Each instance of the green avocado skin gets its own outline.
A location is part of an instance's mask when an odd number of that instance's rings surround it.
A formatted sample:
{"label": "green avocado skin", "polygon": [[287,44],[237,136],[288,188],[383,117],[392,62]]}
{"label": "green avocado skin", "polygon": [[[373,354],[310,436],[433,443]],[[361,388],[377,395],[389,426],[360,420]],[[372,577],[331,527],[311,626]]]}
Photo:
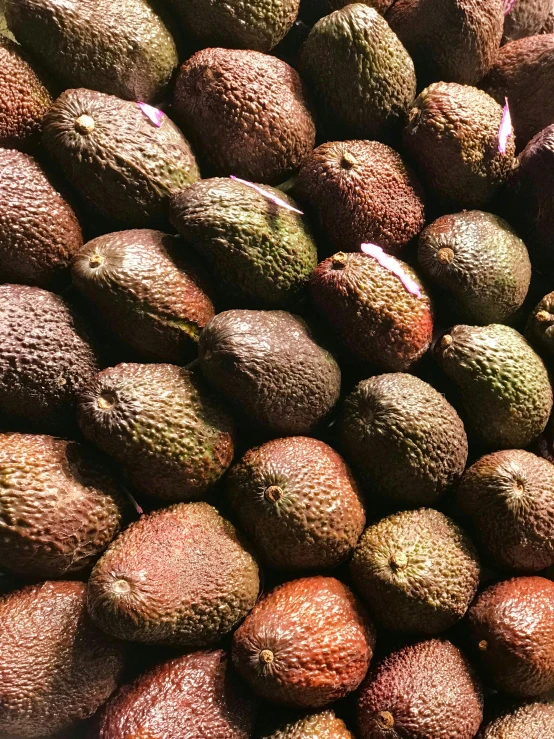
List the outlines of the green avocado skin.
{"label": "green avocado skin", "polygon": [[63,82],[63,88],[84,87],[128,99],[149,102],[161,98],[178,62],[177,51],[172,37],[162,21],[145,0],[50,0],[6,0],[6,17],[10,28],[20,43],[31,51],[34,57]]}

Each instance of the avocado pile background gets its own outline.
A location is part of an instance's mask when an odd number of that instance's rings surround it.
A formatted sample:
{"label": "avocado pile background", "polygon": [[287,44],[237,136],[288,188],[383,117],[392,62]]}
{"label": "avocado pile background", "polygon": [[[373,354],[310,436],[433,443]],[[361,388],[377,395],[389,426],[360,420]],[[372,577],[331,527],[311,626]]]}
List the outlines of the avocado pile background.
{"label": "avocado pile background", "polygon": [[554,0],[215,0],[0,0],[0,739],[554,739],[554,428],[552,374],[554,358]]}

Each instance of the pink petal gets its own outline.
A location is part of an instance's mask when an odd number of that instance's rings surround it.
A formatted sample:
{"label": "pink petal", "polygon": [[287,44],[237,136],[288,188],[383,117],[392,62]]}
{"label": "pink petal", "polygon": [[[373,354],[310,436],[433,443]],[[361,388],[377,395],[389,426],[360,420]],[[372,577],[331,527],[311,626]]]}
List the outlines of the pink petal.
{"label": "pink petal", "polygon": [[408,292],[421,299],[421,290],[419,286],[407,272],[403,268],[401,263],[393,257],[385,253],[381,247],[377,245],[368,243],[363,243],[361,247],[362,252],[374,258],[385,268],[396,275],[400,280]]}
{"label": "pink petal", "polygon": [[285,201],[265,190],[253,183],[235,176],[231,174],[230,179],[231,179],[247,186],[254,190],[275,204],[279,206],[304,216],[304,212],[295,208]]}
{"label": "pink petal", "polygon": [[503,0],[504,4],[504,11],[505,15],[507,15],[511,12],[515,5],[517,1],[518,0]]}
{"label": "pink petal", "polygon": [[513,134],[513,130],[509,106],[507,97],[505,100],[505,106],[504,106],[502,119],[498,135],[498,151],[503,154],[506,154],[508,140]]}
{"label": "pink petal", "polygon": [[138,106],[147,118],[157,127],[161,127],[162,121],[164,115],[162,111],[143,102],[137,102]]}

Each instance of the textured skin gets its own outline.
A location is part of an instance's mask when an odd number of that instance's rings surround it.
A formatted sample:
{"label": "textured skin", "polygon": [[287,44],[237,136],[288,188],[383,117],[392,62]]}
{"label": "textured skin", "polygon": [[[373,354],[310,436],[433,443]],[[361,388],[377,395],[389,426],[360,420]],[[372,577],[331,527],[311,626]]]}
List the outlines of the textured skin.
{"label": "textured skin", "polygon": [[454,303],[459,321],[484,325],[491,323],[507,323],[524,302],[531,279],[531,264],[526,246],[507,222],[495,215],[478,211],[465,212],[441,217],[425,229],[419,237],[418,262],[423,277],[445,292],[445,298]]}
{"label": "textured skin", "polygon": [[316,343],[307,324],[299,317],[284,311],[231,310],[219,314],[211,320],[201,334],[199,346],[200,366],[208,381],[255,425],[273,434],[282,436],[307,434],[328,414],[339,398],[341,382],[340,368],[331,354]]}
{"label": "textured skin", "polygon": [[524,38],[509,43],[501,48],[488,74],[482,82],[483,88],[503,106],[505,98],[508,97],[518,150],[522,150],[532,137],[554,122],[554,33],[543,35],[537,35]]}
{"label": "textured skin", "polygon": [[70,262],[73,256],[83,245],[81,229],[74,213],[70,206],[55,189],[37,162],[26,154],[6,149],[0,149],[0,199],[2,206],[0,213],[0,281],[5,282],[16,282],[48,287],[67,276]]}
{"label": "textured skin", "polygon": [[96,559],[119,532],[124,510],[123,500],[117,485],[105,467],[105,460],[95,452],[79,444],[43,435],[0,434],[0,567],[20,576],[37,579],[58,578],[84,569]]}
{"label": "textured skin", "polygon": [[545,737],[554,736],[554,699],[545,699],[523,704],[503,714],[490,722],[484,729],[480,735],[481,739],[545,739]]}
{"label": "textured skin", "polygon": [[450,519],[438,511],[424,508],[413,511],[406,511],[387,517],[366,529],[355,551],[350,566],[353,583],[377,621],[389,630],[434,635],[450,627],[464,616],[477,591],[480,569],[477,554],[472,543],[463,531]]}
{"label": "textured skin", "polygon": [[408,123],[404,131],[404,144],[425,184],[438,198],[452,206],[467,208],[479,208],[485,205],[508,178],[515,166],[515,144],[513,135],[508,139],[506,155],[498,152],[498,135],[503,113],[501,106],[487,94],[473,87],[451,83],[438,82],[431,85],[420,94],[410,111]]}
{"label": "textured skin", "polygon": [[[238,464],[233,467],[227,478],[228,492],[237,520],[265,562],[272,567],[289,570],[324,569],[338,565],[350,555],[365,527],[365,511],[356,483],[342,458],[330,447],[318,440],[306,437],[289,437],[268,442],[247,452]],[[281,496],[277,501],[267,496],[266,491],[273,486],[280,488]]]}
{"label": "textured skin", "polygon": [[504,23],[504,30],[503,41],[504,43],[524,37],[532,36],[539,33],[544,26],[553,7],[553,0],[517,0],[512,10],[506,17]]}
{"label": "textured skin", "polygon": [[[164,116],[160,127],[155,127],[135,103],[90,90],[79,89],[66,91],[57,99],[44,120],[43,143],[48,152],[61,167],[66,177],[102,215],[127,227],[154,227],[166,224],[169,196],[197,180],[200,175],[193,155],[188,143],[180,131],[168,117]],[[84,115],[93,119],[94,129],[88,133],[80,133],[76,122]]]}
{"label": "textured skin", "polygon": [[[256,693],[273,702],[300,707],[319,707],[343,697],[357,688],[367,671],[373,652],[375,641],[374,629],[361,607],[347,587],[334,578],[318,576],[291,581],[277,587],[261,600],[235,633],[233,640],[233,660],[237,668]],[[264,661],[263,656],[269,650],[273,659],[269,664]]]}
{"label": "textured skin", "polygon": [[[370,673],[363,684],[358,699],[359,739],[449,739],[474,739],[482,719],[482,700],[479,687],[460,651],[451,642],[440,640],[428,640],[404,648],[391,654]],[[380,713],[388,713],[394,722],[392,729],[384,728],[379,718]]]}
{"label": "textured skin", "polygon": [[554,356],[554,291],[546,295],[538,304],[529,317],[526,327],[525,335],[527,339],[535,348],[540,353],[548,357]]}
{"label": "textured skin", "polygon": [[391,253],[396,253],[421,231],[425,223],[423,193],[416,177],[404,164],[399,154],[386,145],[372,141],[328,142],[315,149],[301,170],[295,184],[295,192],[315,210],[322,227],[330,236],[336,248],[346,251],[357,251],[364,242],[376,243]]}
{"label": "textured skin", "polygon": [[173,237],[160,232],[145,229],[118,232],[101,236],[89,242],[73,260],[72,271],[73,283],[98,311],[109,328],[123,341],[141,354],[158,361],[182,364],[194,357],[200,333],[205,324],[215,315],[214,306],[206,293],[200,276],[193,266],[182,256],[179,242]]}
{"label": "textured skin", "polygon": [[417,283],[421,291],[420,299],[407,291],[399,277],[378,262],[375,258],[359,253],[347,254],[340,252],[319,264],[309,283],[312,301],[316,309],[324,318],[337,338],[353,357],[360,361],[369,362],[384,371],[398,371],[407,369],[427,351],[432,339],[433,319],[431,302],[414,272],[408,265],[399,262],[405,273]]}
{"label": "textured skin", "polygon": [[540,32],[542,34],[549,34],[554,33],[554,8],[548,16],[543,27]]}
{"label": "textured skin", "polygon": [[[361,0],[364,4],[374,8],[383,14],[392,5],[395,0]],[[341,9],[350,4],[350,0],[328,0],[328,5],[331,11]]]}
{"label": "textured skin", "polygon": [[554,564],[554,466],[549,462],[523,450],[507,450],[485,456],[465,472],[457,492],[460,509],[469,516],[485,551],[499,567],[521,571],[536,572]]}
{"label": "textured skin", "polygon": [[207,503],[182,503],[143,516],[123,532],[110,546],[92,571],[88,588],[88,605],[91,616],[104,631],[122,639],[157,645],[200,647],[216,642],[233,629],[255,605],[260,585],[256,562],[239,542],[235,528]]}
{"label": "textured skin", "polygon": [[483,327],[478,327],[457,325],[437,343],[435,353],[440,366],[459,391],[467,420],[476,436],[489,448],[496,449],[525,448],[545,429],[552,407],[552,390],[545,365],[518,332],[511,328],[500,324],[493,324]]}
{"label": "textured skin", "polygon": [[122,647],[96,628],[86,613],[86,585],[80,582],[47,582],[10,593],[0,598],[0,735],[4,739],[49,737],[56,732],[72,727],[76,722],[93,714],[109,697],[116,687],[123,665]]}
{"label": "textured skin", "polygon": [[220,650],[199,652],[175,658],[152,669],[142,676],[133,684],[123,688],[104,710],[98,739],[129,739],[133,737],[159,739],[251,739],[255,714],[255,705],[251,696],[247,695],[228,662],[225,652]]}
{"label": "textured skin", "polygon": [[36,287],[6,284],[0,286],[0,415],[10,418],[10,424],[19,423],[36,430],[55,433],[73,430],[75,426],[76,396],[98,370],[98,362],[87,331],[81,320],[61,297]]}
{"label": "textured skin", "polygon": [[315,714],[311,714],[296,721],[283,724],[281,727],[263,739],[354,739],[353,735],[347,729],[343,721],[335,716],[334,712],[330,710],[326,710]]}
{"label": "textured skin", "polygon": [[96,90],[130,100],[150,101],[161,98],[178,62],[175,44],[167,28],[145,0],[56,0],[6,0],[6,15],[10,28],[21,43],[32,51],[33,55],[61,81],[64,88],[81,87]]}
{"label": "textured skin", "polygon": [[554,582],[542,577],[516,577],[491,586],[478,597],[469,612],[472,641],[479,649],[482,665],[499,689],[519,697],[536,697],[554,689]]}
{"label": "textured skin", "polygon": [[465,467],[468,454],[468,444],[463,424],[455,410],[440,393],[427,383],[410,374],[394,373],[373,377],[358,384],[345,400],[338,425],[338,435],[342,449],[357,470],[371,494],[408,507],[434,503],[442,493],[459,479]]}
{"label": "textured skin", "polygon": [[[174,196],[171,201],[170,214],[171,221],[187,243],[194,247],[210,269],[219,288],[226,293],[234,306],[241,305],[253,308],[287,308],[295,305],[302,295],[310,274],[317,265],[317,251],[315,243],[305,222],[300,215],[274,204],[265,197],[244,184],[229,179],[213,178],[200,181]],[[265,186],[267,192],[295,205],[283,192]]]}
{"label": "textured skin", "polygon": [[199,51],[182,66],[176,83],[174,107],[187,133],[213,174],[225,176],[232,174],[256,182],[279,184],[296,172],[315,145],[315,126],[305,102],[300,78],[294,69],[279,59],[251,50],[234,50],[214,48]]}
{"label": "textured skin", "polygon": [[41,132],[43,118],[52,103],[52,99],[48,91],[32,68],[22,48],[9,39],[0,36],[0,146],[5,147],[25,148],[35,143]]}
{"label": "textured skin", "polygon": [[375,9],[361,3],[356,3],[334,12],[318,21],[311,31],[302,49],[301,60],[302,73],[312,92],[319,112],[326,125],[337,138],[354,139],[389,139],[402,123],[416,93],[416,81],[413,63],[407,52],[381,15]]}
{"label": "textured skin", "polygon": [[504,19],[504,8],[502,0],[408,0],[396,0],[386,15],[388,23],[412,56],[415,64],[420,86],[436,81],[453,82],[470,85],[478,83],[492,64],[501,42]]}
{"label": "textured skin", "polygon": [[99,373],[82,392],[79,402],[79,424],[85,436],[124,465],[135,487],[145,495],[151,495],[172,502],[199,498],[216,482],[231,464],[234,451],[233,439],[234,429],[232,420],[197,374],[171,364],[131,364],[123,363]]}

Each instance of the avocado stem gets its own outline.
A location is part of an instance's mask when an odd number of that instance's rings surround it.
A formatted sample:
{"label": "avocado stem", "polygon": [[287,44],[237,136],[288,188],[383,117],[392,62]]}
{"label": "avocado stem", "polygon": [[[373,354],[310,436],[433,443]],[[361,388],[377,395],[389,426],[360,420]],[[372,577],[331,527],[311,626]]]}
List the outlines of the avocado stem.
{"label": "avocado stem", "polygon": [[350,152],[346,151],[342,153],[341,163],[341,167],[344,169],[349,170],[353,167],[358,164],[357,160]]}
{"label": "avocado stem", "polygon": [[392,714],[388,711],[382,711],[377,714],[377,721],[382,728],[388,729],[393,728],[394,724],[394,718]]}
{"label": "avocado stem", "polygon": [[283,491],[281,487],[273,485],[270,485],[265,491],[264,495],[267,500],[273,503],[277,503],[283,496]]}
{"label": "avocado stem", "polygon": [[337,270],[344,269],[347,263],[347,255],[343,252],[337,252],[332,258],[332,268]]}
{"label": "avocado stem", "polygon": [[437,253],[437,257],[440,262],[445,265],[451,263],[455,256],[453,250],[449,248],[440,248]]}
{"label": "avocado stem", "polygon": [[536,315],[536,319],[540,322],[554,322],[554,315],[545,310],[540,310]]}
{"label": "avocado stem", "polygon": [[98,254],[94,254],[90,257],[89,262],[89,267],[93,269],[95,269],[100,266],[105,262],[104,257]]}
{"label": "avocado stem", "polygon": [[403,551],[392,554],[389,561],[392,569],[395,571],[398,571],[405,568],[408,563],[408,558],[405,552],[401,552]]}
{"label": "avocado stem", "polygon": [[104,392],[99,395],[97,402],[97,406],[102,410],[107,411],[113,409],[116,403],[116,398],[113,393],[109,392]]}
{"label": "avocado stem", "polygon": [[75,120],[75,130],[79,133],[84,134],[88,134],[93,132],[95,128],[95,122],[93,118],[87,114],[83,114]]}
{"label": "avocado stem", "polygon": [[272,651],[268,649],[263,649],[260,653],[259,657],[260,661],[261,662],[267,665],[271,664],[274,660],[274,655]]}
{"label": "avocado stem", "polygon": [[453,341],[453,337],[447,334],[442,337],[440,347],[441,345],[441,349],[446,349],[452,345]]}
{"label": "avocado stem", "polygon": [[486,651],[488,648],[488,642],[484,639],[479,642],[478,646],[481,651]]}

